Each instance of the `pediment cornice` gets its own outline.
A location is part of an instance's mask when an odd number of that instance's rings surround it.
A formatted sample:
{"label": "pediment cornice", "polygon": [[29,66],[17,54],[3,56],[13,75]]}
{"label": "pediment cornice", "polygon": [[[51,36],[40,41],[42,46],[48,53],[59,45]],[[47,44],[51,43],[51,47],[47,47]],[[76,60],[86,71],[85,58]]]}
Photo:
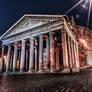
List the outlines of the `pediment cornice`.
{"label": "pediment cornice", "polygon": [[1,36],[1,40],[10,36],[23,32],[36,27],[46,24],[50,22],[52,22],[63,17],[62,15],[24,15],[21,19],[14,24],[5,34]]}

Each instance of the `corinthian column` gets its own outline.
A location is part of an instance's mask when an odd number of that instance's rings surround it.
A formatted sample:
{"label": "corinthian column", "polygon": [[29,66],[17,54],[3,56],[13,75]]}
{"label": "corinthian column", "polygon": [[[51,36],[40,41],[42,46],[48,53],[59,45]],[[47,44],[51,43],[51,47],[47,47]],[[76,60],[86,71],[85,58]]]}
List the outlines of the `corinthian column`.
{"label": "corinthian column", "polygon": [[40,35],[39,38],[39,71],[43,72],[44,68],[43,63],[43,35]]}
{"label": "corinthian column", "polygon": [[23,72],[24,65],[25,59],[25,40],[22,40],[22,46],[21,53],[21,57],[20,68],[20,72]]}
{"label": "corinthian column", "polygon": [[69,54],[69,63],[71,70],[72,68],[72,58],[71,47],[70,38],[68,36],[68,42]]}
{"label": "corinthian column", "polygon": [[59,44],[56,48],[56,68],[59,72],[61,68],[60,63],[60,51]]}
{"label": "corinthian column", "polygon": [[14,48],[14,52],[13,65],[13,72],[15,72],[17,60],[18,48],[18,43],[16,41]]}
{"label": "corinthian column", "polygon": [[72,58],[73,68],[75,68],[75,64],[74,53],[73,42],[71,40],[71,46],[72,54]]}
{"label": "corinthian column", "polygon": [[9,68],[10,61],[11,49],[11,45],[9,43],[8,48],[8,53],[6,66],[6,72],[8,72]]}
{"label": "corinthian column", "polygon": [[35,71],[37,71],[37,48],[35,48]]}
{"label": "corinthian column", "polygon": [[62,35],[62,44],[63,56],[63,66],[65,71],[63,72],[69,72],[69,68],[68,55],[67,44],[66,35],[67,37],[66,32],[63,32]]}
{"label": "corinthian column", "polygon": [[52,32],[49,33],[50,39],[50,65],[51,63],[50,67],[51,71],[50,69],[51,72],[55,71],[55,52],[54,54],[55,48],[55,42],[54,37]]}
{"label": "corinthian column", "polygon": [[50,49],[49,44],[49,40],[50,39],[46,38],[46,46],[47,52],[46,50],[47,58],[47,71],[51,70],[50,69]]}
{"label": "corinthian column", "polygon": [[0,71],[1,73],[3,69],[4,60],[3,62],[4,58],[4,48],[6,47],[2,46],[2,50],[1,59]]}
{"label": "corinthian column", "polygon": [[78,46],[78,42],[76,45],[76,60],[77,58],[76,63],[76,67],[79,68],[80,67],[79,60],[79,53]]}
{"label": "corinthian column", "polygon": [[74,45],[74,56],[75,60],[74,64],[75,66],[73,70],[71,71],[75,72],[79,72],[79,60],[78,51],[78,47],[76,46],[76,42]]}
{"label": "corinthian column", "polygon": [[75,43],[73,44],[74,46],[73,45],[74,49],[74,58],[75,62],[74,63],[76,69],[76,50]]}
{"label": "corinthian column", "polygon": [[33,68],[34,58],[34,38],[32,38],[34,37],[30,38],[30,54],[29,67],[29,72],[33,72]]}

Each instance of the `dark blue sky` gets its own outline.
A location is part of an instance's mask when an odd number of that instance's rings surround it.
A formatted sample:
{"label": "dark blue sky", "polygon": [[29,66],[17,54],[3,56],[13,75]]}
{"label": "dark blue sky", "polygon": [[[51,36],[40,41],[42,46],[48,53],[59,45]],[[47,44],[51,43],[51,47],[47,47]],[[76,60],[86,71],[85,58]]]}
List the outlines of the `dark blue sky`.
{"label": "dark blue sky", "polygon": [[[80,0],[0,0],[0,35],[1,35],[6,31],[18,20],[19,20],[19,18],[25,14],[63,14],[70,8]],[[86,26],[87,18],[87,13],[88,11],[84,9],[80,6],[79,6],[76,8],[67,15],[73,15],[76,22],[76,24]],[[90,28],[92,28],[92,23],[90,23]],[[79,18],[76,18],[76,15],[79,15]],[[91,17],[90,21],[92,19]]]}

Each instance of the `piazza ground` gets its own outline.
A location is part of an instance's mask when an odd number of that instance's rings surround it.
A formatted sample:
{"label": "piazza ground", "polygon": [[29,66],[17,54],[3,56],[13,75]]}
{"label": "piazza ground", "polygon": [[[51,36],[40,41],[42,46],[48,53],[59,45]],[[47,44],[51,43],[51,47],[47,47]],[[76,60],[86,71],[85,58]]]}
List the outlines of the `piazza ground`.
{"label": "piazza ground", "polygon": [[87,70],[89,69],[79,72],[81,73],[66,74],[52,73],[54,74],[47,73],[49,74],[25,74],[9,75],[5,75],[4,73],[4,75],[0,77],[0,92],[92,92],[92,73],[91,69]]}

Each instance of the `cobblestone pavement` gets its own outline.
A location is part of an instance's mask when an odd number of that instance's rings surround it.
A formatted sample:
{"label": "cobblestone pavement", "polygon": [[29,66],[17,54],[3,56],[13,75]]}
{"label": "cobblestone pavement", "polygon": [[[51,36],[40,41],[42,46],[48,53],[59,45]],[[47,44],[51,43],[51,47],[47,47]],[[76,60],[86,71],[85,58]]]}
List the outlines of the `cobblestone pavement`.
{"label": "cobblestone pavement", "polygon": [[30,74],[14,75],[5,75],[1,77],[0,78],[0,92],[92,92],[92,71],[83,71],[79,73],[69,74]]}

